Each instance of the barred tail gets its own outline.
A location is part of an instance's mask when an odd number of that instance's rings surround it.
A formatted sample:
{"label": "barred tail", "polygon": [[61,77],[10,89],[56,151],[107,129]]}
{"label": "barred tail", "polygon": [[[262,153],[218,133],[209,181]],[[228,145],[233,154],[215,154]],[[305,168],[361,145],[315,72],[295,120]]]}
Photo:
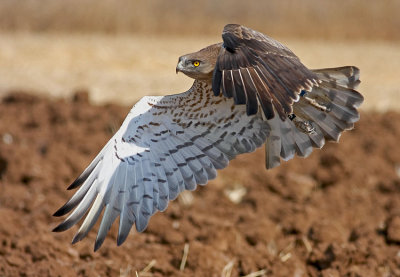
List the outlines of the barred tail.
{"label": "barred tail", "polygon": [[363,96],[355,90],[360,83],[359,76],[359,68],[352,66],[346,66],[346,67],[332,68],[313,70],[317,75],[321,82],[318,87],[314,86],[310,92],[304,91],[301,92],[299,101],[293,104],[293,114],[289,115],[289,119],[282,121],[278,116],[268,121],[271,128],[270,136],[266,142],[266,168],[272,168],[280,164],[280,158],[287,160],[291,159],[296,154],[303,157],[308,156],[312,151],[312,147],[321,148],[327,140],[338,141],[342,132],[353,128],[355,122],[359,121],[359,113],[357,109],[363,101]]}

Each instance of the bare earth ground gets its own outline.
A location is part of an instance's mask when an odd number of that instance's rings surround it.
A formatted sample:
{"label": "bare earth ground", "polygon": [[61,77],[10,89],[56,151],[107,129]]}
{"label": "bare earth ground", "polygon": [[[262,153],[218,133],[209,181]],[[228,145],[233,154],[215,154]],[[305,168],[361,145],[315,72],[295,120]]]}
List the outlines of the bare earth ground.
{"label": "bare earth ground", "polygon": [[[90,91],[92,100],[96,103],[106,103],[111,101],[116,103],[131,104],[144,95],[162,95],[186,91],[193,81],[181,74],[175,75],[175,67],[179,56],[196,51],[210,44],[221,41],[219,30],[214,36],[200,37],[195,35],[184,37],[175,35],[167,36],[145,35],[101,35],[35,34],[10,33],[0,34],[0,96],[14,89],[23,89],[57,97],[69,97],[74,90],[84,88]],[[398,42],[364,41],[338,41],[278,39],[288,45],[301,59],[310,68],[334,67],[346,65],[357,65],[361,70],[361,82],[360,90],[367,97],[362,109],[384,110],[397,109],[400,102],[400,89],[398,80],[400,64],[400,48]]]}
{"label": "bare earth ground", "polygon": [[[73,102],[15,93],[0,100],[0,276],[242,276],[258,271],[254,276],[386,276],[400,276],[400,143],[400,114],[393,112],[384,113],[364,112],[356,129],[343,135],[340,144],[329,143],[322,151],[316,150],[305,160],[297,158],[273,170],[265,171],[263,150],[239,157],[227,169],[220,172],[218,178],[193,193],[193,201],[172,201],[165,213],[158,213],[152,219],[147,230],[140,234],[131,234],[122,246],[116,247],[116,225],[98,253],[92,252],[96,232],[91,232],[88,238],[73,247],[70,242],[76,229],[63,233],[50,233],[60,220],[50,215],[72,195],[65,188],[84,168],[119,126],[130,107],[117,105],[93,106],[87,102],[83,93]],[[245,194],[236,205],[227,195],[231,190]],[[179,271],[185,246],[188,250],[187,261],[183,270]]]}

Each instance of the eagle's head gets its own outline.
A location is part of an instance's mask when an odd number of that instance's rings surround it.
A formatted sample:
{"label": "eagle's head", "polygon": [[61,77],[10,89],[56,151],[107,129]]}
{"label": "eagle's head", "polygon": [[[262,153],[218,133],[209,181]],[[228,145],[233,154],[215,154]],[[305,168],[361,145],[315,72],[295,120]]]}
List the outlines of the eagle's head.
{"label": "eagle's head", "polygon": [[217,43],[204,48],[199,51],[192,53],[184,55],[180,57],[176,69],[176,73],[181,72],[191,78],[199,80],[211,80],[212,76],[215,66],[216,62],[222,43]]}

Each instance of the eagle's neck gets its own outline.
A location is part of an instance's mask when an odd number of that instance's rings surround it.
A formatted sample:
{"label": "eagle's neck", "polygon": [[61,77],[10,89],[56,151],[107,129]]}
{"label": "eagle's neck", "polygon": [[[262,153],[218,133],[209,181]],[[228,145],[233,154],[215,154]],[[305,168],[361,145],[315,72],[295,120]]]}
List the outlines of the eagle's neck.
{"label": "eagle's neck", "polygon": [[212,88],[211,81],[201,80],[195,80],[190,89],[182,93],[163,96],[157,99],[157,105],[166,105],[169,107],[174,107],[174,110],[188,105],[188,103],[200,103],[208,99],[207,103],[211,101],[211,99],[215,98]]}
{"label": "eagle's neck", "polygon": [[212,85],[211,80],[195,80],[191,88],[190,89],[191,92],[199,92],[209,94],[207,93],[212,93]]}

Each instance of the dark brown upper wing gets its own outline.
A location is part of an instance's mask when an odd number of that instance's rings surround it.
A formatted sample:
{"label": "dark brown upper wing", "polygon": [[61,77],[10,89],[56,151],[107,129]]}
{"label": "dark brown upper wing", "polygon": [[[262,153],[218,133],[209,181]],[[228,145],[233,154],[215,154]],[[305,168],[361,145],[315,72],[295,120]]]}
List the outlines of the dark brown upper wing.
{"label": "dark brown upper wing", "polygon": [[259,102],[267,119],[274,118],[274,109],[283,120],[292,112],[292,108],[293,102],[297,100],[302,89],[309,91],[313,85],[318,85],[318,79],[316,74],[306,68],[292,51],[277,41],[261,33],[240,25],[234,24],[230,24],[225,26],[222,34],[223,42],[216,64],[213,75],[213,90],[215,95],[219,95],[221,91],[227,97],[234,97],[235,104],[246,104],[248,115],[257,113]]}

